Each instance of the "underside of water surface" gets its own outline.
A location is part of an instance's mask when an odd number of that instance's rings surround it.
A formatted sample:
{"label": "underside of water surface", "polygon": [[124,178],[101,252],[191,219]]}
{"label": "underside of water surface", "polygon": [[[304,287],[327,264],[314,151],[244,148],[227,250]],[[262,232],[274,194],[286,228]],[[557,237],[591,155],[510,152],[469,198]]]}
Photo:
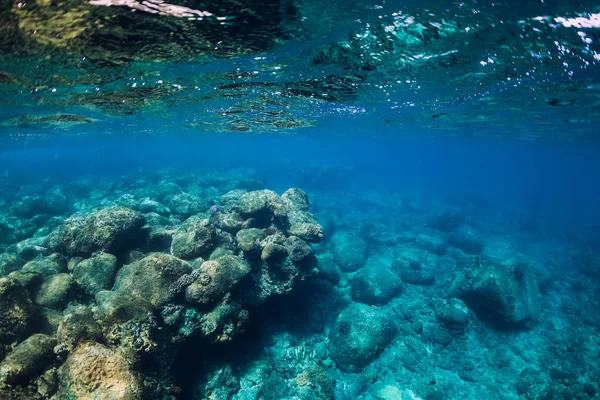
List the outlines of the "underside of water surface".
{"label": "underside of water surface", "polygon": [[594,1],[401,1],[230,0],[211,2],[192,0],[0,0],[0,400],[107,400],[303,400],[600,399],[600,207],[600,6]]}

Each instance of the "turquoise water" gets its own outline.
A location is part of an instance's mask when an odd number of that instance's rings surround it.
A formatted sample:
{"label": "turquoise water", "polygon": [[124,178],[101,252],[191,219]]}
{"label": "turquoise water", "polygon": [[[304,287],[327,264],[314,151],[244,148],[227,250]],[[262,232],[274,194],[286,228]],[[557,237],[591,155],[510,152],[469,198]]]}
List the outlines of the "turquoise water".
{"label": "turquoise water", "polygon": [[600,145],[597,138],[600,104],[600,13],[595,2],[444,2],[328,2],[282,0],[267,2],[178,3],[97,1],[0,3],[0,399],[438,399],[600,399]]}

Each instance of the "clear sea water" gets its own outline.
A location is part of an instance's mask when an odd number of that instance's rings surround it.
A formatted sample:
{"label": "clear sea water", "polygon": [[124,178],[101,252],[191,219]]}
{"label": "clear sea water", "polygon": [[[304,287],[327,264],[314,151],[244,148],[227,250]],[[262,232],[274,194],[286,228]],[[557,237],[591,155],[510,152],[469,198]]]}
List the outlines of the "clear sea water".
{"label": "clear sea water", "polygon": [[[136,1],[118,6],[116,1],[7,3],[0,6],[0,148],[0,238],[10,237],[6,221],[26,196],[44,196],[59,187],[65,193],[83,182],[91,189],[67,197],[68,206],[55,215],[62,218],[115,204],[123,194],[146,198],[155,183],[165,179],[218,205],[220,196],[237,186],[210,182],[211,175],[248,190],[266,188],[281,194],[290,188],[301,188],[309,195],[311,211],[324,228],[324,242],[312,246],[317,257],[335,254],[333,235],[345,231],[364,240],[368,250],[360,268],[394,270],[397,248],[420,249],[419,234],[439,239],[445,248],[440,254],[427,250],[435,260],[436,283],[430,287],[408,283],[391,299],[371,305],[375,311],[393,316],[398,332],[364,367],[349,373],[331,353],[336,321],[349,305],[361,303],[351,292],[355,271],[341,271],[341,283],[315,278],[297,284],[293,291],[251,313],[251,326],[230,343],[211,345],[192,338],[173,362],[173,380],[181,389],[173,398],[292,399],[591,399],[600,397],[600,139],[600,6],[592,1],[456,2],[329,2],[285,1],[218,2],[177,1],[190,15],[167,5],[157,14]],[[427,330],[445,329],[436,301],[454,299],[464,257],[487,257],[505,266],[516,260],[529,265],[540,289],[541,304],[534,327],[505,330],[487,322],[494,306],[482,311],[467,301],[470,325],[461,333],[448,329],[449,344]],[[449,210],[462,216],[461,226],[484,247],[474,255],[452,244],[451,233],[433,229],[432,217]],[[314,365],[327,373],[334,386],[330,394],[319,383],[301,384],[297,377]],[[0,393],[25,394],[35,375]],[[226,392],[214,372],[226,370],[234,388]],[[11,245],[34,236],[34,232],[14,240],[2,239],[0,250],[11,253]],[[201,21],[189,19],[195,9],[212,12]],[[75,299],[92,308],[93,298]],[[274,370],[259,374],[257,365]],[[47,364],[60,368],[62,358]],[[82,12],[80,19],[65,10]],[[9,353],[8,341],[0,354]]]}

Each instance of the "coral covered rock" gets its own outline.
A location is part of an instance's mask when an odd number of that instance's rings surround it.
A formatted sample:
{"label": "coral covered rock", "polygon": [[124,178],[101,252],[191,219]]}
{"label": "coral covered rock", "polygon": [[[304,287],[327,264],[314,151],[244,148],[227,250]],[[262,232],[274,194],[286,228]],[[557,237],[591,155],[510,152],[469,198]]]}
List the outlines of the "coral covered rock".
{"label": "coral covered rock", "polygon": [[294,188],[286,191],[281,196],[284,202],[288,207],[288,219],[289,223],[288,234],[296,236],[310,243],[319,243],[323,237],[323,231],[322,226],[318,223],[314,217],[309,211],[309,201],[308,196],[302,189]]}
{"label": "coral covered rock", "polygon": [[530,328],[537,323],[541,307],[541,297],[535,276],[526,263],[520,263],[503,265],[492,260],[474,257],[462,263],[462,271],[453,283],[452,294],[464,301],[469,308],[473,310],[482,321],[486,322],[499,329]]}
{"label": "coral covered rock", "polygon": [[12,272],[19,270],[24,264],[24,260],[23,260],[15,254],[9,253],[0,253],[0,277],[5,276]]}
{"label": "coral covered rock", "polygon": [[365,264],[367,256],[367,245],[365,241],[350,231],[339,231],[332,236],[331,241],[333,247],[332,252],[337,265],[344,271],[349,272],[353,272],[359,269]]}
{"label": "coral covered rock", "polygon": [[171,285],[179,278],[183,275],[191,273],[192,267],[188,263],[174,256],[160,253],[152,253],[140,260],[125,266],[119,270],[113,290],[119,293],[146,301],[156,308],[160,307],[167,303],[171,297],[170,290]]}
{"label": "coral covered rock", "polygon": [[360,304],[353,304],[344,310],[338,317],[329,337],[329,349],[333,360],[342,371],[353,372],[359,371],[373,361],[378,354],[394,339],[396,329],[387,317],[369,306]]}
{"label": "coral covered rock", "polygon": [[238,199],[235,209],[243,218],[254,220],[255,227],[267,227],[273,222],[281,223],[287,216],[287,208],[281,197],[274,192],[269,190],[262,190],[245,193]]}
{"label": "coral covered rock", "polygon": [[12,244],[32,236],[38,228],[31,222],[27,219],[14,216],[15,215],[1,214],[0,212],[0,244]]}
{"label": "coral covered rock", "polygon": [[85,291],[88,295],[93,295],[101,290],[110,289],[113,283],[117,270],[117,260],[115,256],[111,254],[101,252],[95,254],[90,258],[77,263],[73,269],[72,273],[75,280]]}
{"label": "coral covered rock", "polygon": [[445,211],[436,213],[429,218],[428,225],[433,228],[439,230],[443,232],[450,232],[455,229],[461,226],[466,218],[463,215],[456,211],[450,210]]}
{"label": "coral covered rock", "polygon": [[250,228],[248,229],[243,229],[237,232],[236,237],[237,244],[239,249],[248,255],[256,255],[261,253],[262,247],[261,241],[265,238],[266,234],[261,229],[255,228]]}
{"label": "coral covered rock", "polygon": [[46,366],[51,362],[54,356],[53,349],[56,343],[55,339],[48,335],[38,334],[34,334],[13,349],[0,364],[0,381],[8,384],[21,383],[26,380],[33,377],[39,372],[43,371]]}
{"label": "coral covered rock", "polygon": [[354,276],[351,283],[351,292],[352,298],[356,301],[370,305],[385,304],[399,293],[401,289],[401,280],[393,273],[388,269],[384,267],[380,268],[371,267],[367,267],[358,271]]}
{"label": "coral covered rock", "polygon": [[191,303],[204,304],[208,304],[217,302],[223,298],[225,294],[236,289],[236,286],[244,277],[250,273],[250,266],[242,259],[235,256],[227,255],[217,259],[204,262],[200,267],[199,278],[188,286],[186,290],[186,300]]}
{"label": "coral covered rock", "polygon": [[99,341],[102,339],[102,331],[100,325],[94,320],[92,312],[88,307],[81,305],[71,305],[65,310],[64,315],[59,324],[57,332],[57,342],[60,347],[59,351],[63,350],[70,351],[74,349],[78,343],[86,340]]}
{"label": "coral covered rock", "polygon": [[462,300],[455,298],[451,298],[449,299],[439,299],[434,302],[434,311],[438,320],[450,328],[460,328],[469,323],[469,310]]}
{"label": "coral covered rock", "polygon": [[464,227],[459,228],[461,229],[456,229],[451,232],[448,236],[447,240],[448,244],[463,251],[464,253],[472,255],[476,255],[482,253],[485,247],[485,243],[483,241],[474,230]]}
{"label": "coral covered rock", "polygon": [[138,208],[139,211],[145,214],[150,213],[155,213],[163,216],[167,216],[171,214],[170,209],[159,202],[155,200],[149,198],[145,198],[140,201]]}
{"label": "coral covered rock", "polygon": [[58,372],[59,380],[58,398],[122,400],[133,400],[142,399],[142,385],[140,376],[132,370],[124,354],[118,349],[114,349],[95,342],[83,342],[69,356]]}
{"label": "coral covered rock", "polygon": [[121,207],[110,207],[85,215],[68,218],[61,227],[50,236],[49,246],[70,255],[87,255],[97,251],[103,251],[113,254],[118,254],[138,246],[144,241],[144,233],[143,228],[145,221],[143,214],[133,210]]}
{"label": "coral covered rock", "polygon": [[15,341],[22,340],[30,330],[34,311],[26,289],[17,281],[9,278],[0,278],[0,343],[10,344]]}
{"label": "coral covered rock", "polygon": [[171,245],[171,253],[175,256],[184,259],[191,259],[206,256],[214,245],[215,231],[214,227],[210,225],[209,220],[194,216],[186,220],[174,233]]}
{"label": "coral covered rock", "polygon": [[436,265],[434,257],[429,252],[405,246],[399,246],[394,249],[392,267],[392,271],[398,275],[405,283],[420,285],[432,285],[435,281],[435,267]]}
{"label": "coral covered rock", "polygon": [[62,254],[54,253],[46,257],[43,257],[32,260],[25,264],[21,270],[21,272],[25,273],[29,273],[38,274],[41,276],[46,277],[59,273],[67,272],[67,260]]}
{"label": "coral covered rock", "polygon": [[210,206],[209,202],[202,198],[185,193],[179,193],[174,195],[171,199],[169,203],[169,208],[172,213],[180,216],[184,218],[187,218],[191,216],[207,210]]}
{"label": "coral covered rock", "polygon": [[45,279],[35,296],[35,303],[42,306],[51,308],[62,309],[71,299],[74,293],[75,289],[74,281],[71,275],[67,273],[61,273],[52,275]]}

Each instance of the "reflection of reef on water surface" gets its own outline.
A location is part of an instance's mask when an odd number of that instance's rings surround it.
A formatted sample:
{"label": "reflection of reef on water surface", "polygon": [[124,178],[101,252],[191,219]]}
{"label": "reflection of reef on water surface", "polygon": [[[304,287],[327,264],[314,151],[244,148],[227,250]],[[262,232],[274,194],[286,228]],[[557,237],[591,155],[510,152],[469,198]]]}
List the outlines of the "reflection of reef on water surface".
{"label": "reflection of reef on water surface", "polygon": [[[517,15],[504,5],[479,4],[476,9],[449,4],[449,12],[435,9],[425,12],[407,4],[405,10],[381,10],[363,2],[349,6],[333,2],[325,7],[307,0],[278,0],[245,2],[225,1],[210,5],[181,0],[177,4],[115,0],[14,3],[2,0],[0,22],[0,100],[3,104],[49,107],[85,106],[109,115],[122,116],[147,112],[164,119],[173,115],[168,110],[189,105],[196,109],[177,120],[185,127],[206,127],[218,131],[244,131],[288,130],[315,125],[326,116],[314,111],[327,104],[366,107],[366,112],[377,112],[383,124],[395,123],[442,130],[454,135],[462,128],[505,127],[509,123],[519,137],[536,138],[542,128],[548,136],[561,136],[565,125],[572,133],[599,120],[597,105],[598,87],[589,72],[598,64],[600,51],[595,30],[587,26],[573,26],[573,18],[591,18],[595,5],[584,12],[580,9],[548,9],[547,16]],[[336,106],[334,116],[351,117],[352,113]],[[547,124],[548,117],[558,114],[559,124]],[[236,111],[236,118],[222,118]]]}

